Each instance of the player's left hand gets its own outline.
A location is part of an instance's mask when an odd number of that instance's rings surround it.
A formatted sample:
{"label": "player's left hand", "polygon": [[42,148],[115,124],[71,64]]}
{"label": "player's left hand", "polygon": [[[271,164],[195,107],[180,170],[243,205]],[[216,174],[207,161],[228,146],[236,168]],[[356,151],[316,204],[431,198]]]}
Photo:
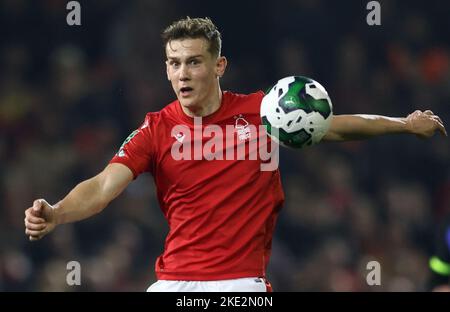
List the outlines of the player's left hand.
{"label": "player's left hand", "polygon": [[448,135],[441,119],[430,110],[423,111],[417,110],[406,117],[406,122],[408,130],[412,133],[419,137],[424,139],[429,138],[437,131],[446,136]]}

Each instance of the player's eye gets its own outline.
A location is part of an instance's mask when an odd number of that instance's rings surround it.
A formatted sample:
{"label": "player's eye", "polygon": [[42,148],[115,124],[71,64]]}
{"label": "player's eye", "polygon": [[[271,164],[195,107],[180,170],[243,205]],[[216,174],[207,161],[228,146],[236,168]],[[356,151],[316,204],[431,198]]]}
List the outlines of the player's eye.
{"label": "player's eye", "polygon": [[189,61],[189,65],[198,65],[200,62],[198,60],[194,59]]}

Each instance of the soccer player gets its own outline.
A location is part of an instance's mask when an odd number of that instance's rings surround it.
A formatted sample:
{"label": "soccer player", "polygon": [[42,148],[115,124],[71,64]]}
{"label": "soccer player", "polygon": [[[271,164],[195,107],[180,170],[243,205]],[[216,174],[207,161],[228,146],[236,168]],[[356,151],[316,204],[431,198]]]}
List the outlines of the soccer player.
{"label": "soccer player", "polygon": [[[150,172],[154,178],[160,205],[170,228],[162,255],[157,258],[155,266],[157,282],[149,287],[148,291],[266,291],[271,289],[265,274],[271,252],[272,236],[278,213],[283,204],[284,199],[279,170],[261,171],[261,158],[251,159],[247,148],[243,158],[230,159],[219,156],[239,148],[239,144],[252,140],[251,134],[245,131],[247,125],[261,125],[259,112],[263,91],[245,95],[222,91],[219,82],[227,67],[227,59],[221,55],[221,35],[209,18],[187,18],[172,23],[162,34],[166,55],[167,78],[171,83],[177,99],[158,112],[148,113],[141,126],[130,135],[103,171],[94,177],[80,183],[62,200],[52,205],[43,199],[37,199],[25,212],[25,232],[31,241],[39,240],[58,225],[84,219],[100,212],[136,178],[143,172]],[[324,137],[323,141],[342,141],[395,133],[406,133],[429,139],[437,130],[446,135],[444,125],[438,116],[429,110],[413,112],[405,118],[393,118],[371,115],[334,115],[329,131]],[[208,126],[214,126],[206,138],[212,137],[212,132],[226,132],[226,128],[233,127],[239,132],[231,139],[223,137],[211,151],[216,157],[211,160],[211,154],[194,155],[196,150],[206,151],[205,135],[196,138],[195,125],[200,118],[204,132]],[[194,157],[179,159],[175,151],[181,151]]]}

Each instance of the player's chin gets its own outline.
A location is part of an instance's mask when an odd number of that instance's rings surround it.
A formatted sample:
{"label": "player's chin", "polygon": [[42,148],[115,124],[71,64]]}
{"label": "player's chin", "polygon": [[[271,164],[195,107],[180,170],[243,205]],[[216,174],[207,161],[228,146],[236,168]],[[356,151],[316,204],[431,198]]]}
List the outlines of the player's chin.
{"label": "player's chin", "polygon": [[179,97],[179,101],[182,106],[189,109],[192,108],[194,108],[195,104],[195,102],[194,98],[188,97],[190,98],[183,97]]}

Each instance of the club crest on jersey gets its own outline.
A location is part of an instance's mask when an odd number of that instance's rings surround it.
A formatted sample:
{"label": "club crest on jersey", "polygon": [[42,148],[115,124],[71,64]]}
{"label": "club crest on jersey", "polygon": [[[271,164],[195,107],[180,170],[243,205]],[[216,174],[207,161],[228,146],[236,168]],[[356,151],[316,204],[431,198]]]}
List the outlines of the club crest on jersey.
{"label": "club crest on jersey", "polygon": [[251,131],[248,126],[249,126],[249,123],[243,118],[241,114],[238,115],[233,117],[236,119],[235,122],[235,129],[238,135],[238,139],[241,141],[243,141],[247,140],[251,138]]}

